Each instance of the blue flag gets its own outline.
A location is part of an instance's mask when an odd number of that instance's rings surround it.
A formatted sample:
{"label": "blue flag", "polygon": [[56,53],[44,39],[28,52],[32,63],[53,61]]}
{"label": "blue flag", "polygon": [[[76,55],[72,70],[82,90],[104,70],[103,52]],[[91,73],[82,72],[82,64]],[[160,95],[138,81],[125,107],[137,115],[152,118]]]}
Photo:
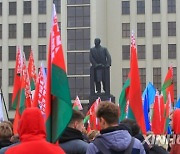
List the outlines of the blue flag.
{"label": "blue flag", "polygon": [[144,98],[142,99],[145,99],[145,95],[147,95],[147,97],[149,104],[150,105],[154,103],[155,93],[156,95],[156,90],[152,83],[150,82],[149,82],[143,93],[142,97]]}
{"label": "blue flag", "polygon": [[144,116],[146,128],[146,132],[151,130],[150,122],[149,118],[149,114],[148,116],[150,110],[150,106],[147,98],[147,95],[145,95],[144,102]]}
{"label": "blue flag", "polygon": [[172,134],[172,130],[170,125],[168,125],[167,135],[168,134]]}
{"label": "blue flag", "polygon": [[144,115],[146,127],[146,131],[150,131],[151,129],[149,117],[150,107],[151,104],[153,104],[156,92],[156,91],[152,83],[150,81],[144,91],[142,96],[144,101]]}
{"label": "blue flag", "polygon": [[176,103],[175,108],[175,109],[178,108],[180,108],[180,97]]}

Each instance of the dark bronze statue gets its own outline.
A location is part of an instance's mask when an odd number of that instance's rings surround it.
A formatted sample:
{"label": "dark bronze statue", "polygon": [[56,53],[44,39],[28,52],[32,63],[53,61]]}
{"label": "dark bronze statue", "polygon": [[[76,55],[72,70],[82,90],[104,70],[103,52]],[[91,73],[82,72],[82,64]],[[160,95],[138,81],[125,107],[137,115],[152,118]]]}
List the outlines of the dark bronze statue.
{"label": "dark bronze statue", "polygon": [[106,78],[105,80],[106,75],[107,75],[105,70],[107,70],[105,69],[111,66],[111,57],[107,49],[108,48],[103,47],[100,45],[101,41],[99,38],[97,38],[94,40],[95,46],[96,47],[92,47],[90,50],[90,61],[92,65],[92,66],[94,69],[94,80],[96,87],[96,89],[97,93],[101,93],[101,83],[103,84],[103,88],[104,92],[106,92],[106,88],[107,89],[105,85],[106,85]]}

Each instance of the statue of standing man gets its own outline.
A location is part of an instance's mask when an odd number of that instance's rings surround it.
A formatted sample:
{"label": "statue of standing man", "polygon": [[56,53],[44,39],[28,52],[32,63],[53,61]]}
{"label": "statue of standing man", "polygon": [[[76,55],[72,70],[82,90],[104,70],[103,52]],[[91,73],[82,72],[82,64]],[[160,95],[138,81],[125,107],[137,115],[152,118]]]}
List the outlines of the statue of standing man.
{"label": "statue of standing man", "polygon": [[101,93],[101,84],[102,82],[104,92],[106,92],[106,85],[105,81],[106,82],[105,78],[106,76],[106,72],[105,70],[106,68],[111,66],[111,57],[107,49],[108,48],[103,47],[100,45],[101,41],[99,38],[97,38],[94,40],[95,46],[90,49],[90,61],[92,65],[92,66],[94,69],[94,80],[96,87],[96,89],[97,93]]}

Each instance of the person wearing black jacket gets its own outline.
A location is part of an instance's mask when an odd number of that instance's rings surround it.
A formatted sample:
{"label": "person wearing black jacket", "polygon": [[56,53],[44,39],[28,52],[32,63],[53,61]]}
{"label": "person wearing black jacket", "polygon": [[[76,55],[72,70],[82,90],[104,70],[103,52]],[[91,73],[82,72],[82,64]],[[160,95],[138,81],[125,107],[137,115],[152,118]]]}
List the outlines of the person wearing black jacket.
{"label": "person wearing black jacket", "polygon": [[85,140],[84,136],[82,132],[84,128],[83,119],[84,119],[84,115],[79,111],[73,110],[73,114],[70,122],[68,126],[65,130],[61,137],[59,138],[59,142],[62,149],[68,154],[85,154],[88,146],[89,145]]}

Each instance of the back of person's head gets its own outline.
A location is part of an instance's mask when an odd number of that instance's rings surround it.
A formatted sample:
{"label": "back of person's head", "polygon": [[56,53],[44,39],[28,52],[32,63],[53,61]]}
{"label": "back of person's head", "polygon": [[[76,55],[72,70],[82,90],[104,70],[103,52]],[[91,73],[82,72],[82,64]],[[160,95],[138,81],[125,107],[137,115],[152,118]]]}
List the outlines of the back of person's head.
{"label": "back of person's head", "polygon": [[30,108],[26,108],[23,113],[19,122],[19,124],[18,131],[21,142],[23,139],[23,137],[27,137],[29,135],[33,136],[40,135],[41,135],[44,139],[46,135],[45,128],[44,120],[41,112],[38,108],[34,107]]}
{"label": "back of person's head", "polygon": [[7,123],[10,127],[12,130],[13,133],[13,125],[11,121],[3,121],[3,123]]}
{"label": "back of person's head", "polygon": [[74,128],[80,130],[82,133],[84,126],[83,121],[84,117],[83,113],[81,111],[75,110],[73,109],[72,117],[71,118],[70,122],[68,126],[72,128]]}
{"label": "back of person's head", "polygon": [[173,129],[175,134],[180,134],[180,109],[176,109],[173,114],[173,119],[172,123]]}
{"label": "back of person's head", "polygon": [[134,136],[138,134],[139,134],[140,130],[140,128],[135,120],[129,119],[125,119],[120,122],[128,126],[128,128],[129,126],[132,131],[132,136]]}
{"label": "back of person's head", "polygon": [[73,109],[72,117],[71,118],[70,123],[73,123],[75,121],[80,121],[84,119],[84,116],[82,112],[78,110],[75,110]]}
{"label": "back of person's head", "polygon": [[12,138],[13,132],[10,126],[9,125],[9,124],[3,122],[1,123],[0,124],[0,139],[5,140],[10,140],[11,136]]}
{"label": "back of person's head", "polygon": [[103,101],[99,103],[98,108],[96,114],[98,119],[99,118],[103,118],[106,122],[106,123],[110,125],[114,124],[118,124],[119,116],[120,113],[119,108],[117,105],[108,101]]}

